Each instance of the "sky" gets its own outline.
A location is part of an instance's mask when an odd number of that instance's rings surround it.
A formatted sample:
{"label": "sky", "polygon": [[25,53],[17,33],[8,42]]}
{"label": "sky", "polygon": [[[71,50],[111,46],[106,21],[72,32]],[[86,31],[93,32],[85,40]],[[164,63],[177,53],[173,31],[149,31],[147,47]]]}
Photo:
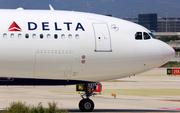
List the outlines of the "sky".
{"label": "sky", "polygon": [[157,13],[159,18],[160,17],[165,17],[166,13],[165,9],[168,9],[167,13],[169,18],[170,17],[180,17],[180,12],[179,14],[180,8],[180,0],[0,0],[0,9],[17,9],[15,8],[21,7],[29,9],[44,9],[49,10],[49,3],[53,6],[55,10],[64,10],[86,12],[101,14],[110,14],[114,16],[115,17],[121,18],[132,17],[138,17],[138,14]]}

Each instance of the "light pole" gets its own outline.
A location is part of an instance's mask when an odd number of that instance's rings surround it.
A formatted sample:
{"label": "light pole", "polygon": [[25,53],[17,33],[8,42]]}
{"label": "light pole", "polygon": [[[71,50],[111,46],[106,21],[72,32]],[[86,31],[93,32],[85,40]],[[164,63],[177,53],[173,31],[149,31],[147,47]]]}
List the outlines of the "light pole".
{"label": "light pole", "polygon": [[167,15],[168,9],[165,9],[166,13],[166,33],[167,31]]}

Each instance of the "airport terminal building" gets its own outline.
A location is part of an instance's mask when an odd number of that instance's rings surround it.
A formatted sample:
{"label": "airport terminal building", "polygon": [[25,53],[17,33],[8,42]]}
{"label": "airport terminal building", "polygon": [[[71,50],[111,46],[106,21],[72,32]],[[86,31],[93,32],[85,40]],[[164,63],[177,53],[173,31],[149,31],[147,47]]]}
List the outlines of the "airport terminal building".
{"label": "airport terminal building", "polygon": [[180,18],[161,18],[157,17],[157,14],[140,14],[139,13],[138,18],[123,18],[123,19],[137,23],[145,27],[153,32],[180,32]]}

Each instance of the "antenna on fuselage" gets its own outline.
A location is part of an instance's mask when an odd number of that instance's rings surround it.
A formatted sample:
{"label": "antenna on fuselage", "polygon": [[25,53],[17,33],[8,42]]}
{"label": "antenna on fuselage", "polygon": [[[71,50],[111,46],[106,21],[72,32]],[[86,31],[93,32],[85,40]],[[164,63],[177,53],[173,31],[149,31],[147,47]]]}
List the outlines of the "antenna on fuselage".
{"label": "antenna on fuselage", "polygon": [[54,8],[50,5],[52,4],[49,4],[50,10],[53,11],[54,11]]}
{"label": "antenna on fuselage", "polygon": [[20,7],[15,10],[25,10],[21,7]]}

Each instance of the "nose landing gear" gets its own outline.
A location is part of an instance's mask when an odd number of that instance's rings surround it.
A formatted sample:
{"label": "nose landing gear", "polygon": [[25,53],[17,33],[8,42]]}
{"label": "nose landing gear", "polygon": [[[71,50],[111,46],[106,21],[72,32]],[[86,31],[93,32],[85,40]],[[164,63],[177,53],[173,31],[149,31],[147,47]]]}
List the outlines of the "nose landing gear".
{"label": "nose landing gear", "polygon": [[[88,98],[93,95],[93,87],[95,87],[99,84],[95,83],[90,83],[83,85],[83,87],[85,92],[86,93],[80,96],[83,98],[79,103],[79,109],[83,112],[89,112],[93,111],[94,107],[94,102],[90,99]],[[85,95],[85,99],[84,97]]]}

